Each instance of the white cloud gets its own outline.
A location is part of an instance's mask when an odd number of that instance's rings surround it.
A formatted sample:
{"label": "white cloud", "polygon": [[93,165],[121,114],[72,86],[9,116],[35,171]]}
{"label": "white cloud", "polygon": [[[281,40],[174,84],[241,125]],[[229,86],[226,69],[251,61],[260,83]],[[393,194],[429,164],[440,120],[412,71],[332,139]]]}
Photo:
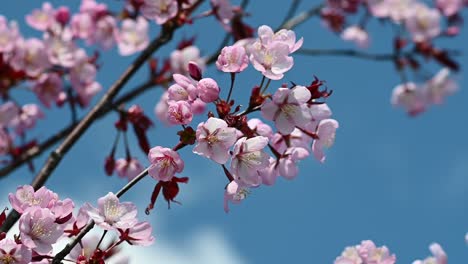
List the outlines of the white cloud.
{"label": "white cloud", "polygon": [[204,228],[196,231],[183,243],[172,241],[164,240],[164,238],[156,237],[155,244],[151,247],[132,247],[127,252],[130,257],[131,263],[159,263],[182,264],[204,264],[208,263],[225,264],[243,264],[247,263],[229,243],[220,231],[212,228]]}

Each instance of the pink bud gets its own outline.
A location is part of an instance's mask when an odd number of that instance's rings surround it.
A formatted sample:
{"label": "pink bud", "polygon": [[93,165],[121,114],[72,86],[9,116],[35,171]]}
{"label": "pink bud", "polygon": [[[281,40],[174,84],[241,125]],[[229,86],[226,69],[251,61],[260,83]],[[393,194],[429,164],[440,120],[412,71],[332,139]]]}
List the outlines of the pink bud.
{"label": "pink bud", "polygon": [[215,80],[214,80],[210,78],[203,78],[205,79],[201,79],[197,85],[197,87],[199,91],[199,96],[201,100],[207,103],[214,102],[217,98],[218,100],[220,90]]}
{"label": "pink bud", "polygon": [[167,114],[167,118],[170,123],[175,125],[182,124],[187,124],[191,122],[193,116],[190,104],[188,102],[184,101],[169,101],[169,105]]}
{"label": "pink bud", "polygon": [[189,73],[192,78],[197,81],[199,81],[202,77],[201,69],[195,61],[189,61],[188,66]]}
{"label": "pink bud", "polygon": [[68,22],[70,18],[70,13],[68,8],[64,6],[62,6],[58,8],[55,13],[55,19],[62,25],[66,25]]}

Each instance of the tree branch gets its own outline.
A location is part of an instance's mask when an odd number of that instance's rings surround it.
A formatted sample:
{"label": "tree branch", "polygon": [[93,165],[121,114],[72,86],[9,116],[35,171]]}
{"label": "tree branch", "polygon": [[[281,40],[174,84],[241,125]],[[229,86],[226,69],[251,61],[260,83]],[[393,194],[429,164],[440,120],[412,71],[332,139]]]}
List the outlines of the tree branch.
{"label": "tree branch", "polygon": [[298,54],[304,55],[319,56],[343,56],[359,58],[378,61],[391,61],[397,58],[396,54],[372,54],[358,51],[354,50],[350,50],[328,49],[330,50],[324,49],[300,49],[295,52]]}
{"label": "tree branch", "polygon": [[310,18],[314,16],[319,15],[324,5],[325,4],[320,4],[320,5],[313,7],[310,9],[301,13],[285,22],[284,24],[279,27],[280,30],[282,28],[287,29],[292,29],[306,21]]}

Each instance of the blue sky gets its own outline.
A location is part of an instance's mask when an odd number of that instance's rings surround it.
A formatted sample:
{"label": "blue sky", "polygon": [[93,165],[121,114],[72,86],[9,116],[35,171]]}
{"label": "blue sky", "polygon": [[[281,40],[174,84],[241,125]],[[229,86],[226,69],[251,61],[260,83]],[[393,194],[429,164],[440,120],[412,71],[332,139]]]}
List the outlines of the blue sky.
{"label": "blue sky", "polygon": [[[431,242],[439,242],[447,252],[451,261],[458,263],[468,260],[468,249],[463,238],[468,229],[468,127],[465,116],[468,95],[465,88],[465,68],[456,76],[460,90],[442,105],[433,107],[421,116],[409,119],[402,110],[393,108],[389,102],[392,88],[399,83],[399,78],[390,63],[368,61],[351,58],[295,56],[295,66],[283,80],[307,85],[314,75],[325,80],[334,93],[327,101],[340,125],[335,144],[327,153],[326,163],[322,165],[311,157],[300,164],[300,175],[293,181],[279,180],[275,186],[256,189],[241,205],[232,206],[230,214],[225,214],[222,208],[223,191],[226,181],[221,169],[212,162],[192,154],[190,148],[180,151],[187,167],[182,175],[190,177],[190,183],[182,186],[179,200],[184,204],[167,211],[166,204],[159,202],[150,217],[143,214],[155,182],[151,179],[146,179],[124,196],[124,200],[135,201],[141,210],[141,217],[154,223],[156,241],[154,249],[138,249],[139,254],[171,263],[239,263],[331,263],[345,246],[356,244],[365,239],[371,239],[380,245],[386,244],[397,255],[398,263],[407,263],[430,254],[427,248]],[[62,162],[47,186],[64,197],[70,197],[79,201],[94,201],[108,192],[117,190],[126,183],[118,178],[104,176],[103,161],[111,147],[115,133],[113,123],[117,117],[112,114],[93,125]],[[355,48],[326,30],[315,17],[297,28],[296,35],[304,37],[304,48]],[[197,42],[205,56],[215,49],[224,34],[211,17],[179,31],[174,37],[176,41],[197,31]],[[247,21],[255,27],[264,24],[276,27],[282,19],[286,4],[270,5],[252,0],[248,9],[252,15]],[[104,53],[100,60],[103,66],[97,78],[107,88],[124,70],[132,58],[115,56],[116,49]],[[0,13],[11,19],[17,19],[25,36],[40,36],[24,24],[24,15],[40,5],[39,1],[16,0],[3,3]],[[388,53],[391,48],[390,27],[373,21],[369,28],[372,40],[369,52]],[[250,66],[248,71],[238,76],[234,98],[246,103],[248,90],[262,78]],[[17,185],[30,182],[34,175],[23,168],[0,182],[0,203]],[[158,122],[149,135],[152,145],[174,146],[177,142],[176,129],[168,129]],[[61,127],[69,122],[69,115],[56,110],[45,112],[50,118],[40,124],[33,134],[45,138],[50,127]],[[467,29],[463,29],[459,38],[444,41],[446,47],[463,50],[459,61],[466,62]],[[156,88],[137,100],[153,118],[152,111],[162,92]],[[217,79],[222,87],[227,87],[229,78],[210,67],[204,75]],[[146,78],[146,69],[142,69],[124,90],[128,90]],[[147,160],[131,138],[133,152],[147,166]],[[317,3],[317,1],[304,1],[299,10],[303,10]],[[19,92],[20,102],[36,99]],[[168,56],[173,46],[162,49],[159,55]],[[38,168],[43,164],[45,156],[34,161]],[[282,82],[272,82],[271,87],[278,87]],[[121,1],[112,1],[111,6],[118,6]],[[63,1],[51,1],[56,6]]]}

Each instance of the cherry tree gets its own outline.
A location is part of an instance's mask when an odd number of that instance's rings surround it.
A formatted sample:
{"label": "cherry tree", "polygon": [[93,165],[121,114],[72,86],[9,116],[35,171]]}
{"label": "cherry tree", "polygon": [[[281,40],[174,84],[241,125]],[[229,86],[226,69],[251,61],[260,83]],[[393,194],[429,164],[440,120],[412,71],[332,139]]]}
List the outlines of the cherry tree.
{"label": "cherry tree", "polygon": [[[459,58],[461,51],[450,48],[459,38],[468,1],[366,0],[331,0],[315,3],[283,2],[286,13],[275,25],[266,25],[249,12],[249,6],[265,4],[260,2],[217,0],[124,0],[109,4],[104,1],[82,0],[77,8],[43,2],[33,10],[24,10],[24,24],[37,32],[34,36],[25,35],[19,23],[23,18],[0,16],[0,181],[4,181],[25,165],[34,178],[2,195],[10,201],[0,213],[0,263],[107,263],[122,256],[121,245],[148,246],[159,241],[149,221],[143,221],[143,212],[150,217],[155,213],[157,203],[177,204],[184,187],[197,179],[186,173],[189,164],[186,155],[196,155],[207,159],[219,168],[217,176],[225,177],[225,184],[209,191],[218,192],[226,213],[233,214],[233,205],[244,206],[252,192],[275,184],[281,178],[292,180],[301,174],[301,162],[326,163],[334,154],[327,156],[342,128],[339,117],[333,115],[333,94],[341,92],[332,79],[324,80],[311,69],[310,75],[296,81],[286,77],[302,65],[295,62],[298,57],[339,56],[391,64],[400,83],[394,87],[388,83],[388,100],[380,103],[402,108],[410,117],[421,115],[435,105],[441,104],[459,89],[454,75],[461,70]],[[82,204],[54,192],[54,187],[46,184],[51,177],[66,177],[55,172],[63,160],[92,126],[106,116],[113,117],[111,142],[106,150],[91,150],[101,154],[102,166],[95,168],[97,175],[122,177],[122,188],[115,190],[101,185],[99,198]],[[346,247],[335,260],[335,264],[392,264],[398,257],[385,246],[364,239],[359,245]],[[355,48],[309,48],[321,37],[296,29],[311,20],[324,31],[335,34],[337,45],[352,41]],[[368,25],[374,22],[393,29],[391,48],[384,53],[372,53],[364,50],[376,42]],[[134,58],[122,73],[115,72],[110,86],[98,81],[101,72],[113,67],[101,57],[108,55]],[[208,51],[197,43],[199,38],[209,38],[210,32],[190,32],[194,26],[207,20],[218,23],[210,29],[224,33],[224,39],[214,41],[218,48]],[[123,196],[131,189],[138,189],[140,180],[151,177],[154,191],[145,194],[149,205],[141,209]],[[447,256],[440,244],[434,243],[428,247],[433,256],[412,263],[447,263]],[[145,93],[156,88],[161,91],[150,109],[139,103]],[[52,119],[59,128],[50,127],[46,135],[37,133],[36,127]],[[133,88],[128,85],[141,69],[146,67],[145,79]],[[162,130],[174,132],[171,139],[156,140],[152,137]],[[88,234],[93,229],[102,230],[101,237]],[[248,70],[259,78],[250,80]],[[138,158],[137,152],[146,155],[147,159]],[[46,156],[44,165],[36,160]],[[309,9],[299,10],[300,5],[307,5]],[[126,258],[117,263],[127,263]]]}

